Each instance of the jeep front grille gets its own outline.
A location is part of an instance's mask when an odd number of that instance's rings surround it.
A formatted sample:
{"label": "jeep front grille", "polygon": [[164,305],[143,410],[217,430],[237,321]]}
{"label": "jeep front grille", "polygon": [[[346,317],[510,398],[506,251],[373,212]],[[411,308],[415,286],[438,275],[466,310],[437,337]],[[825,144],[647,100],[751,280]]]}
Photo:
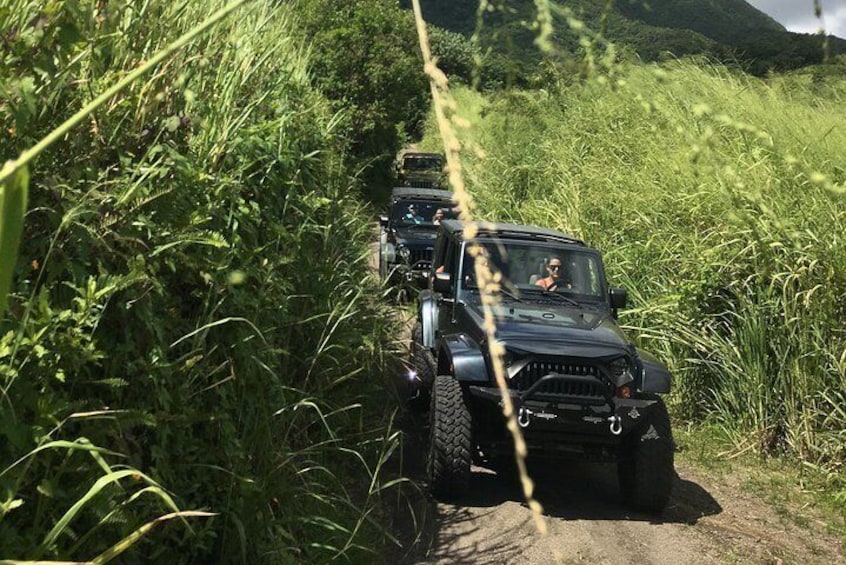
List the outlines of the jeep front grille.
{"label": "jeep front grille", "polygon": [[418,179],[406,181],[405,185],[414,188],[434,188],[434,181],[428,180],[421,180]]}
{"label": "jeep front grille", "polygon": [[411,249],[410,252],[409,264],[416,268],[427,269],[431,267],[431,263],[433,256],[433,248],[428,248],[426,249]]}
{"label": "jeep front grille", "polygon": [[[599,377],[599,372],[596,366],[591,365],[553,361],[534,360],[528,363],[509,381],[509,387],[518,391],[526,391],[539,380],[543,377],[552,373],[579,377],[588,376]],[[609,389],[599,380],[592,382],[579,379],[571,381],[559,379],[542,384],[537,393],[575,397],[598,398],[604,398]]]}

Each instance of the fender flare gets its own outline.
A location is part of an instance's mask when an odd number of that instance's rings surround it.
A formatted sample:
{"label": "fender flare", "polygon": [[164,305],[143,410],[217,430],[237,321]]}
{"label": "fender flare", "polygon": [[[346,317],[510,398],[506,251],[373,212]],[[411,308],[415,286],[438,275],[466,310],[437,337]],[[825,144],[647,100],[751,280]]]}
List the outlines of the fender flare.
{"label": "fender flare", "polygon": [[421,326],[423,346],[430,350],[434,350],[436,345],[435,332],[438,320],[438,314],[439,306],[437,298],[431,290],[425,289],[419,292],[419,307],[418,320]]}
{"label": "fender flare", "polygon": [[396,257],[395,244],[390,242],[386,242],[381,248],[386,262],[386,264],[395,263],[396,261]]}
{"label": "fender flare", "polygon": [[668,368],[655,356],[648,352],[637,349],[642,368],[641,381],[641,391],[647,393],[654,393],[665,394],[670,392],[672,385],[672,376]]}
{"label": "fender flare", "polygon": [[440,338],[438,342],[437,358],[438,366],[438,374],[451,374],[461,382],[488,383],[490,379],[485,358],[478,344],[465,334],[454,334]]}

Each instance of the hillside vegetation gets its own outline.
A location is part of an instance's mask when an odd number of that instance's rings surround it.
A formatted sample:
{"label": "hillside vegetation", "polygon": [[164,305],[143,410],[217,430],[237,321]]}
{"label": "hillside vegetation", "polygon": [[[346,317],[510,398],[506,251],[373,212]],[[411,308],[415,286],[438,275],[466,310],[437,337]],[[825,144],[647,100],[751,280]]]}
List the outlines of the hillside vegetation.
{"label": "hillside vegetation", "polygon": [[[486,97],[466,89],[457,90],[458,112],[473,124],[464,134],[466,176],[483,218],[547,226],[573,233],[605,251],[612,285],[628,287],[631,307],[621,318],[644,347],[668,361],[676,377],[672,409],[681,423],[715,422],[742,448],[768,454],[787,454],[831,473],[832,487],[843,489],[846,436],[846,340],[841,330],[846,256],[843,152],[846,148],[846,115],[841,78],[818,84],[800,75],[767,83],[721,67],[679,62],[661,66],[616,67],[614,79],[573,84],[564,80],[544,91],[514,91]],[[472,147],[485,151],[481,159]],[[425,144],[437,144],[431,135]]]}
{"label": "hillside vegetation", "polygon": [[[310,49],[289,6],[257,0],[152,70],[40,155],[33,164],[29,204],[9,308],[0,323],[0,559],[106,562],[121,554],[120,562],[314,562],[337,557],[359,560],[391,538],[379,525],[380,465],[393,445],[379,374],[390,333],[368,266],[369,217],[355,175],[370,157],[348,134],[349,108],[330,99],[312,82]],[[0,2],[0,87],[0,156],[11,159],[225,3],[218,1]],[[354,124],[398,127],[376,109]],[[386,24],[381,45],[400,41]],[[395,103],[414,108],[401,92]]]}
{"label": "hillside vegetation", "polygon": [[[824,38],[817,35],[792,33],[744,0],[581,0],[577,2],[549,2],[556,22],[553,40],[559,48],[555,54],[540,54],[534,43],[536,32],[530,27],[537,15],[537,3],[529,0],[489,1],[489,9],[482,14],[478,41],[484,53],[487,74],[507,76],[509,84],[534,87],[537,73],[543,73],[542,60],[564,66],[584,55],[584,47],[580,42],[581,30],[568,27],[567,19],[576,16],[594,30],[601,30],[605,40],[614,42],[619,50],[636,54],[640,60],[657,61],[690,55],[707,56],[722,63],[738,67],[757,76],[794,69],[822,62],[825,57]],[[421,0],[424,16],[433,24],[469,37],[476,31],[479,23],[475,2],[455,2],[451,0]],[[831,56],[846,52],[846,40],[828,36],[827,49]],[[813,12],[813,5],[809,2],[807,8],[810,16]]]}

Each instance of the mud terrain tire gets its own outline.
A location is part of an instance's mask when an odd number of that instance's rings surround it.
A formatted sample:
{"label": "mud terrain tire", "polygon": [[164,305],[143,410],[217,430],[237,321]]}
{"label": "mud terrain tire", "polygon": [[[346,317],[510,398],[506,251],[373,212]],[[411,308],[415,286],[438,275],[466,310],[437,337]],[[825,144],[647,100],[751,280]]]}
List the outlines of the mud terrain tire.
{"label": "mud terrain tire", "polygon": [[437,376],[433,384],[431,397],[429,446],[427,462],[427,472],[430,492],[438,499],[451,498],[459,496],[466,491],[469,485],[471,460],[471,417],[464,400],[463,393],[459,382],[451,376]]}
{"label": "mud terrain tire", "polygon": [[632,508],[649,513],[657,514],[664,510],[669,501],[675,476],[674,465],[674,445],[669,417],[666,407],[661,399],[656,397],[658,404],[636,430],[629,436],[623,459],[619,464],[618,469],[620,487],[624,499]]}

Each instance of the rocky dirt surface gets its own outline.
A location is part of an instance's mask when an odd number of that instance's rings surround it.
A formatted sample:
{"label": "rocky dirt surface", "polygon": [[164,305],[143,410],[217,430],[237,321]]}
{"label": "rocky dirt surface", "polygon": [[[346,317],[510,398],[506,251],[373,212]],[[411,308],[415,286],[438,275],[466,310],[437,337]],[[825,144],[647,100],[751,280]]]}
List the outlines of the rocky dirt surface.
{"label": "rocky dirt surface", "polygon": [[[846,563],[846,554],[839,537],[826,531],[824,522],[811,520],[801,526],[776,512],[770,505],[742,489],[743,476],[730,474],[711,479],[686,464],[678,464],[671,503],[660,517],[634,513],[622,505],[613,465],[535,461],[530,466],[530,473],[537,483],[537,499],[543,504],[549,533],[544,536],[538,533],[515,476],[475,466],[469,495],[449,503],[435,502],[421,490],[408,495],[418,526],[412,529],[410,516],[406,516],[405,551],[395,556],[396,563],[493,564],[511,563],[530,564],[565,563],[642,564],[756,563],[763,564]],[[412,417],[413,431],[407,432],[403,452],[405,475],[424,484],[425,425]],[[409,531],[417,530],[416,540]]]}

